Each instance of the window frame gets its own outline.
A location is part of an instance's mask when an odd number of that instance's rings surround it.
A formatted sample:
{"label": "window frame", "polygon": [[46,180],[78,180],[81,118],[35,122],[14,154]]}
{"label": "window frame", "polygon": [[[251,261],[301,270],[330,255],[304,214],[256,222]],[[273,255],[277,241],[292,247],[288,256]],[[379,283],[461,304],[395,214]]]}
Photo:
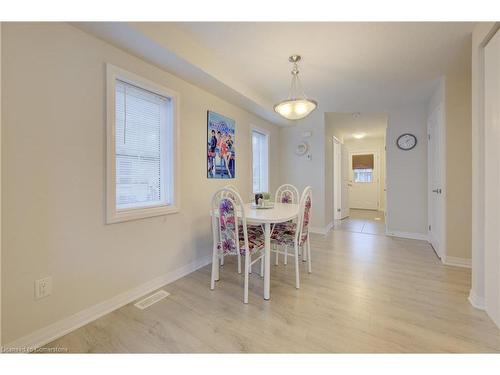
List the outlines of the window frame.
{"label": "window frame", "polygon": [[[106,223],[108,224],[140,219],[176,213],[180,211],[179,172],[179,115],[180,101],[179,94],[174,91],[111,64],[106,63],[106,110],[107,114],[106,127]],[[168,189],[173,189],[171,196],[173,200],[172,204],[165,204],[123,209],[117,209],[116,200],[116,109],[115,96],[117,80],[133,85],[141,89],[146,90],[161,96],[168,97],[171,101],[172,114],[167,119],[167,127],[171,127],[172,137],[167,147],[171,146],[172,150],[170,154],[172,160],[167,160],[173,172],[165,176],[165,184],[168,184]]]}
{"label": "window frame", "polygon": [[256,132],[263,134],[267,137],[267,192],[270,192],[270,187],[271,183],[270,179],[271,173],[270,168],[271,140],[271,136],[269,131],[259,127],[255,126],[250,126],[250,152],[251,156],[250,161],[250,169],[252,172],[252,177],[251,181],[252,187],[252,193],[254,193],[253,190],[253,133]]}

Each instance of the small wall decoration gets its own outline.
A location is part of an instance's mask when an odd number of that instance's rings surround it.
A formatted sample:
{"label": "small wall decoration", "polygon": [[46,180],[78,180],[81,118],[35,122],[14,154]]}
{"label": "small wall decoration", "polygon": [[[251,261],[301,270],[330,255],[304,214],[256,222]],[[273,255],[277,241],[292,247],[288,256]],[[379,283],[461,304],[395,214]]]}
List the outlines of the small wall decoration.
{"label": "small wall decoration", "polygon": [[231,179],[235,178],[235,160],[236,156],[235,149],[235,121],[212,111],[207,111],[207,177],[210,179]]}

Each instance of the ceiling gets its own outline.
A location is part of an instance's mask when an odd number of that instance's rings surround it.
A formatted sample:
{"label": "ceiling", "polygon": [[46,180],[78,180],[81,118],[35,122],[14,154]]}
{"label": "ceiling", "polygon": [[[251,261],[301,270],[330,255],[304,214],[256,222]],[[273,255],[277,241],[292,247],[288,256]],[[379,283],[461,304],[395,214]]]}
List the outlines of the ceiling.
{"label": "ceiling", "polygon": [[385,138],[385,136],[387,125],[387,114],[358,113],[325,113],[325,125],[335,127],[335,134],[339,136],[342,140],[346,140],[355,139],[353,135],[356,134],[365,134],[365,138]]}
{"label": "ceiling", "polygon": [[290,64],[287,57],[293,54],[301,54],[304,60],[300,65],[303,84],[307,95],[319,102],[323,111],[355,111],[363,109],[374,110],[397,105],[402,100],[411,100],[425,93],[436,78],[443,74],[450,63],[462,55],[467,42],[471,42],[472,23],[350,23],[290,23],[181,23],[181,27],[189,33],[201,44],[210,49],[227,71],[238,77],[256,91],[273,102],[277,102],[287,96],[290,78]]}
{"label": "ceiling", "polygon": [[405,103],[428,98],[437,78],[443,75],[451,64],[470,66],[470,48],[473,23],[461,22],[394,23],[386,22],[323,22],[305,23],[283,22],[279,23],[229,22],[187,22],[175,23],[160,22],[156,23],[78,23],[77,26],[115,44],[168,70],[179,76],[204,88],[271,121],[281,124],[287,124],[272,111],[273,104],[287,97],[291,76],[288,55],[299,54],[304,58],[299,67],[304,90],[309,97],[319,101],[319,112],[374,112],[381,113]]}

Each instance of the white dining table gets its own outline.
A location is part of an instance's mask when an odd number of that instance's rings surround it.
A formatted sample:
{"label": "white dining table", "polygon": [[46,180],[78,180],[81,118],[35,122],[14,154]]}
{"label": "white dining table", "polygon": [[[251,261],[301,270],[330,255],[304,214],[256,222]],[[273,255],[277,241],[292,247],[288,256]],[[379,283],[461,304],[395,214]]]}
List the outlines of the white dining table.
{"label": "white dining table", "polygon": [[[274,208],[255,208],[251,202],[244,205],[244,210],[247,224],[258,224],[263,225],[264,229],[265,242],[264,249],[264,300],[270,300],[270,265],[271,261],[270,257],[271,247],[271,225],[274,224],[286,222],[298,218],[299,214],[299,205],[290,203],[274,203]],[[241,212],[237,212],[238,217],[242,217]]]}

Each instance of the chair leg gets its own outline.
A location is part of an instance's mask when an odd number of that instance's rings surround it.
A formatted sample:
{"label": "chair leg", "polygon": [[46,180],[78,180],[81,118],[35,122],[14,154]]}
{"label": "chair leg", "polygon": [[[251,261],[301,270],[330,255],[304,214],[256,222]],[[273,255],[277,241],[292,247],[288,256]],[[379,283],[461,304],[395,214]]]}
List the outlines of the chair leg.
{"label": "chair leg", "polygon": [[238,266],[237,265],[238,270],[238,274],[241,274],[242,270],[241,269],[241,256],[238,250],[237,258]]}
{"label": "chair leg", "polygon": [[305,262],[307,261],[307,251],[305,245],[306,244],[302,245],[302,261]]}
{"label": "chair leg", "polygon": [[308,235],[307,241],[307,245],[308,261],[308,273],[312,273],[311,262],[311,255],[310,246],[309,237]]}
{"label": "chair leg", "polygon": [[224,254],[221,254],[220,261],[220,265],[223,266],[224,266]]}
{"label": "chair leg", "polygon": [[244,281],[244,303],[247,304],[248,302],[248,295],[249,277],[249,268],[250,270],[249,263],[249,256],[247,255],[245,255],[245,262]]}
{"label": "chair leg", "polygon": [[215,281],[219,279],[219,260],[217,254],[217,248],[214,246],[213,250],[212,263],[211,281],[210,288],[212,290],[214,290],[215,285]]}
{"label": "chair leg", "polygon": [[264,273],[264,257],[261,257],[260,264],[260,276],[263,277]]}
{"label": "chair leg", "polygon": [[288,253],[288,245],[286,245],[285,248],[284,264],[285,265],[287,265]]}
{"label": "chair leg", "polygon": [[251,256],[249,255],[246,256],[249,258],[250,258],[249,265],[249,274],[252,274],[252,269]]}
{"label": "chair leg", "polygon": [[299,260],[298,249],[298,245],[296,242],[294,248],[295,258],[294,256],[295,261],[295,265],[296,283],[296,287],[298,290],[300,286],[299,273]]}
{"label": "chair leg", "polygon": [[279,259],[278,246],[275,245],[276,254],[275,261],[275,262],[276,267],[279,263]]}

